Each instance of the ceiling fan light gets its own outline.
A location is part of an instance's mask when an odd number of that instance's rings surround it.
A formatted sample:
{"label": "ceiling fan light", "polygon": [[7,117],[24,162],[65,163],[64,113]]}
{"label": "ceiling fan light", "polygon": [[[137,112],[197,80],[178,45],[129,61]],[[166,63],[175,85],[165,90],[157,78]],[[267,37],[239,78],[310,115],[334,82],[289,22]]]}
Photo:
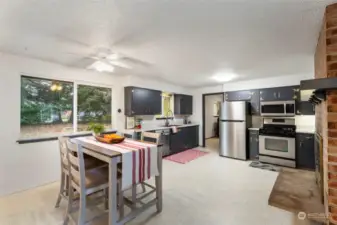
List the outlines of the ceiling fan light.
{"label": "ceiling fan light", "polygon": [[114,53],[112,54],[107,56],[106,58],[109,60],[116,60],[120,58],[119,54],[118,53]]}
{"label": "ceiling fan light", "polygon": [[93,64],[88,67],[88,69],[92,69],[97,71],[100,72],[113,72],[115,68],[111,65],[108,64],[101,61],[95,61]]}

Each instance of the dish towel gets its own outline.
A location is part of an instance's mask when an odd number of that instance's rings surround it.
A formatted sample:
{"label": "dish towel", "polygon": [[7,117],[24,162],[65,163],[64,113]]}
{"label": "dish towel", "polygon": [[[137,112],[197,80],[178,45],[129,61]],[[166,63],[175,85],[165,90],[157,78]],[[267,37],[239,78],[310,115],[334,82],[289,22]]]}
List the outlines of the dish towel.
{"label": "dish towel", "polygon": [[79,140],[82,142],[98,146],[111,151],[120,152],[122,155],[122,190],[130,188],[133,184],[137,184],[159,174],[158,169],[157,157],[158,155],[158,149],[157,145],[153,144],[144,143],[130,139],[126,139],[122,142],[118,144],[107,144],[99,142],[92,137],[83,137],[74,139]]}
{"label": "dish towel", "polygon": [[176,126],[172,126],[171,128],[172,130],[173,135],[174,134],[178,132],[178,130]]}

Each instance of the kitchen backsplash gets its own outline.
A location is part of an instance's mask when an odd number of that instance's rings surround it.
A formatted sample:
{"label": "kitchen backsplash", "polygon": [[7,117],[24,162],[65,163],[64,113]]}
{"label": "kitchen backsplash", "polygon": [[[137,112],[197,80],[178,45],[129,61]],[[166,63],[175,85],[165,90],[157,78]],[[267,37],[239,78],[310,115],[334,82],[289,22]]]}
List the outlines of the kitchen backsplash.
{"label": "kitchen backsplash", "polygon": [[[315,127],[315,116],[313,115],[309,115],[305,116],[295,116],[295,123],[297,127],[298,128],[302,127],[306,128],[310,128],[314,129]],[[254,127],[258,128],[262,127],[263,123],[263,117],[259,116],[252,116],[252,127]]]}
{"label": "kitchen backsplash", "polygon": [[[165,125],[165,119],[161,119],[159,120],[154,117],[154,116],[139,116],[135,117],[135,120],[141,118],[142,120],[142,128],[146,128],[145,129],[154,127],[163,126]],[[173,120],[171,119],[169,119],[169,123],[171,124],[178,125],[182,125],[184,122],[184,118],[185,117],[175,116]]]}

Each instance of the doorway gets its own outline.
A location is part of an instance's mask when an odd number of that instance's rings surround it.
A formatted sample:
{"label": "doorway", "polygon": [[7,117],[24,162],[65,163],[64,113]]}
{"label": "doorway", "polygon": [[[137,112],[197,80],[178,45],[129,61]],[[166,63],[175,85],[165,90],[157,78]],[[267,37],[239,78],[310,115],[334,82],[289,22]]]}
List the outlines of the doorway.
{"label": "doorway", "polygon": [[211,93],[209,94],[203,94],[203,101],[202,105],[203,109],[203,146],[212,151],[217,152],[219,151],[219,117],[221,101],[222,103],[224,100],[224,93]]}

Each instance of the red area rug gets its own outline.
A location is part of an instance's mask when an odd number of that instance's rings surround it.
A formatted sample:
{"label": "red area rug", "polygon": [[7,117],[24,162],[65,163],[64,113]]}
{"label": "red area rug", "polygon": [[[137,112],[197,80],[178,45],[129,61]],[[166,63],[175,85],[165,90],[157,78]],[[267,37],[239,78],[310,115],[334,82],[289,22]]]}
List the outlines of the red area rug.
{"label": "red area rug", "polygon": [[185,164],[191,161],[208,154],[208,152],[204,152],[199,150],[194,149],[190,149],[170,156],[163,158],[166,160],[167,160],[182,164]]}

